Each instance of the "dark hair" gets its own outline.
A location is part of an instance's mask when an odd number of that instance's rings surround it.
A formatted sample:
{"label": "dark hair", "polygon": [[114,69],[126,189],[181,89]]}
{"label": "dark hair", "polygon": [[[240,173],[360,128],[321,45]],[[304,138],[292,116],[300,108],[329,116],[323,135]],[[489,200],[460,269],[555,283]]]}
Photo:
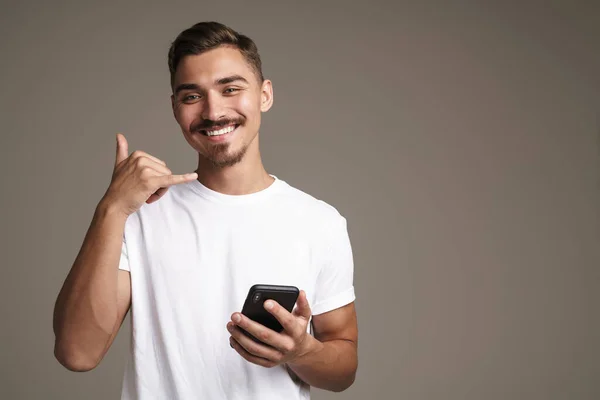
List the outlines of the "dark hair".
{"label": "dark hair", "polygon": [[222,46],[231,46],[238,49],[251,67],[255,70],[256,75],[261,84],[264,80],[261,62],[257,47],[253,40],[220,23],[219,22],[200,22],[181,32],[172,43],[168,55],[168,63],[170,74],[171,86],[173,86],[175,73],[178,65],[184,56],[193,55],[198,55],[206,51]]}

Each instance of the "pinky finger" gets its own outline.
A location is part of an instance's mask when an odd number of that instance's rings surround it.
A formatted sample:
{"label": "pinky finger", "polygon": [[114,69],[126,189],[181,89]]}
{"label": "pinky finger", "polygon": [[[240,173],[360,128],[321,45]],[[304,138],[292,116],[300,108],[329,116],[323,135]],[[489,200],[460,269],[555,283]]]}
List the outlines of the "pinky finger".
{"label": "pinky finger", "polygon": [[161,188],[166,188],[170,186],[179,184],[194,181],[198,176],[196,172],[182,175],[167,175],[159,176],[151,178],[156,180],[156,184]]}

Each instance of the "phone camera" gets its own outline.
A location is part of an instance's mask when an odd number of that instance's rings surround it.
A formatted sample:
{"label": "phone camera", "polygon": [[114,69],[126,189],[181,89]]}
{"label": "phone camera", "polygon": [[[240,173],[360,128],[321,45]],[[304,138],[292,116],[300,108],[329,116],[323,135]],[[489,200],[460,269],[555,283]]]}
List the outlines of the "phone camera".
{"label": "phone camera", "polygon": [[261,293],[256,293],[253,297],[253,301],[254,303],[258,303],[258,301],[259,301],[261,297]]}

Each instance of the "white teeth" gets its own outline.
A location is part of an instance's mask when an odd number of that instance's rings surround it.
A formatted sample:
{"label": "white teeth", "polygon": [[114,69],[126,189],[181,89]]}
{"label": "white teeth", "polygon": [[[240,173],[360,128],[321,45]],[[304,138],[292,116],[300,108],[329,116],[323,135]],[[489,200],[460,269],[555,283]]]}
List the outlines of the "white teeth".
{"label": "white teeth", "polygon": [[235,129],[235,125],[231,125],[231,126],[226,127],[219,130],[213,131],[206,131],[207,135],[210,136],[215,136],[225,134],[231,132]]}

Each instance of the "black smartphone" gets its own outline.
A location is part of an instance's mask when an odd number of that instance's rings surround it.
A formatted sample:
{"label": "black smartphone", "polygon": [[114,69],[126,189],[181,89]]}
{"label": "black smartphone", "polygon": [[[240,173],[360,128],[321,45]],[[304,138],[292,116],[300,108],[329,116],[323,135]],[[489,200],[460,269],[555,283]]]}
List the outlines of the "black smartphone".
{"label": "black smartphone", "polygon": [[[255,284],[250,288],[242,309],[242,314],[255,321],[277,332],[280,332],[284,329],[276,318],[263,307],[266,300],[274,300],[291,313],[299,295],[299,289],[294,286]],[[242,329],[242,331],[252,338],[256,339]]]}

